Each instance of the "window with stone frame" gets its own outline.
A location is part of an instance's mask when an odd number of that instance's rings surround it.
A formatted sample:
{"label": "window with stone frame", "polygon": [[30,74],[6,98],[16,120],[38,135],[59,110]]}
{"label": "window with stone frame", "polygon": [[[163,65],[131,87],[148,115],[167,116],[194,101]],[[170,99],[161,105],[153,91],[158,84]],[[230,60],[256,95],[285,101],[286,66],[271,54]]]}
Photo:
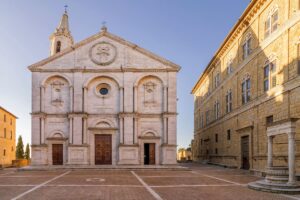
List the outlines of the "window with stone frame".
{"label": "window with stone frame", "polygon": [[266,125],[268,126],[273,123],[273,115],[269,115],[271,116],[266,117]]}
{"label": "window with stone frame", "polygon": [[219,85],[220,83],[220,73],[219,72],[215,75],[214,80],[214,85],[216,89]]}
{"label": "window with stone frame", "polygon": [[227,75],[230,75],[233,71],[233,62],[231,58],[227,63],[226,67],[226,71]]}
{"label": "window with stone frame", "polygon": [[241,86],[242,88],[242,104],[245,104],[250,101],[251,95],[251,81],[249,76],[247,76],[243,81]]}
{"label": "window with stone frame", "polygon": [[278,7],[276,6],[273,8],[272,9],[267,17],[266,21],[265,22],[265,38],[267,38],[272,33],[278,29]]}
{"label": "window with stone frame", "polygon": [[210,113],[208,109],[205,114],[206,118],[206,124],[207,126],[210,122],[210,115],[209,117]]}
{"label": "window with stone frame", "polygon": [[200,117],[200,128],[203,128],[204,126],[204,121],[203,114],[201,114]]}
{"label": "window with stone frame", "polygon": [[2,137],[6,138],[6,128],[4,128],[4,136]]}
{"label": "window with stone frame", "polygon": [[229,128],[227,131],[227,140],[231,140],[231,130]]}
{"label": "window with stone frame", "polygon": [[215,142],[218,143],[218,134],[215,134]]}
{"label": "window with stone frame", "polygon": [[264,79],[263,83],[264,89],[265,92],[274,87],[277,85],[276,74],[276,60],[275,60],[271,62],[268,61],[265,66],[264,69]]}
{"label": "window with stone frame", "polygon": [[227,91],[226,95],[225,99],[226,97],[226,113],[228,113],[232,111],[232,93],[231,89]]}
{"label": "window with stone frame", "polygon": [[252,37],[250,33],[248,33],[242,47],[243,53],[243,60],[247,58],[251,53],[252,52],[251,48],[252,42]]}
{"label": "window with stone frame", "polygon": [[217,120],[219,118],[220,114],[220,105],[218,99],[216,102],[215,100],[214,108],[214,112],[215,120]]}

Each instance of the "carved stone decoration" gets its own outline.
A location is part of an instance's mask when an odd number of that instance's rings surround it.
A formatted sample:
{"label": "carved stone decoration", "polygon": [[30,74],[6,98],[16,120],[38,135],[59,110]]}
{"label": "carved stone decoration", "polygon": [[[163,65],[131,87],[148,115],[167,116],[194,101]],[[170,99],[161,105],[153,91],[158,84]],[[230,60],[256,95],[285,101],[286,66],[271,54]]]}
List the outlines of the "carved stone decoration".
{"label": "carved stone decoration", "polygon": [[145,106],[154,104],[156,103],[155,98],[155,92],[156,84],[150,81],[150,82],[145,83],[144,86],[144,102]]}
{"label": "carved stone decoration", "polygon": [[63,104],[62,95],[62,88],[64,85],[65,84],[61,82],[57,80],[55,81],[51,84],[51,101],[52,105],[57,106],[61,106]]}
{"label": "carved stone decoration", "polygon": [[92,46],[90,50],[90,54],[89,54],[92,61],[97,64],[103,66],[111,64],[115,59],[117,55],[117,51],[115,46],[112,44],[102,41],[104,42],[100,42]]}

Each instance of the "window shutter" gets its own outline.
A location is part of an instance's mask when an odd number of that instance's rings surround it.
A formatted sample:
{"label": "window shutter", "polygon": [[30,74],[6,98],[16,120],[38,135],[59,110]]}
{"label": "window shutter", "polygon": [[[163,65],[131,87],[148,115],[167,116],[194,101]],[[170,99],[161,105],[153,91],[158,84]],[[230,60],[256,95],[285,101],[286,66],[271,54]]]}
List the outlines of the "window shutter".
{"label": "window shutter", "polygon": [[277,85],[276,80],[277,82],[276,77],[276,76],[275,74],[272,78],[272,87],[275,87]]}

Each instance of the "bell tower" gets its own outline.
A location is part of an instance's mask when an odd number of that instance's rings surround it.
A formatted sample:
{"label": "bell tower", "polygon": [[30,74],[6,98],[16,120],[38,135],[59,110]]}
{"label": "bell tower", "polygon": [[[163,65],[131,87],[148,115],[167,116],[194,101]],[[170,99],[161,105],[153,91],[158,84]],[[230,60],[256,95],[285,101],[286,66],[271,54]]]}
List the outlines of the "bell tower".
{"label": "bell tower", "polygon": [[74,42],[73,38],[69,29],[68,14],[66,8],[68,6],[65,6],[65,11],[58,26],[54,32],[50,37],[50,56],[60,52],[65,49],[72,46],[74,43]]}

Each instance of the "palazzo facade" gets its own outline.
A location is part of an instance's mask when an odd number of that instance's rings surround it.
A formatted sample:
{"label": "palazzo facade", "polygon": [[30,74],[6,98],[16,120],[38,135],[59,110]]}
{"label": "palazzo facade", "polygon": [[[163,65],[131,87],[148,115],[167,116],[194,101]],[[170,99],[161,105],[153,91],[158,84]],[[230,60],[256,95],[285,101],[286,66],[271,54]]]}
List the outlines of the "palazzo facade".
{"label": "palazzo facade", "polygon": [[226,38],[202,74],[192,90],[194,97],[194,140],[192,141],[193,159],[200,162],[208,162],[225,166],[252,170],[260,174],[265,172],[266,167],[279,166],[289,166],[290,174],[294,175],[295,170],[299,173],[300,157],[299,145],[300,133],[300,87],[300,0],[252,0],[240,18]]}
{"label": "palazzo facade", "polygon": [[100,32],[80,42],[74,44],[73,38],[69,29],[68,15],[65,11],[57,28],[50,38],[51,46],[50,57],[30,66],[29,69],[32,73],[32,165],[144,165],[176,164],[176,139],[177,107],[176,78],[179,66],[115,35],[108,32],[104,25]]}

